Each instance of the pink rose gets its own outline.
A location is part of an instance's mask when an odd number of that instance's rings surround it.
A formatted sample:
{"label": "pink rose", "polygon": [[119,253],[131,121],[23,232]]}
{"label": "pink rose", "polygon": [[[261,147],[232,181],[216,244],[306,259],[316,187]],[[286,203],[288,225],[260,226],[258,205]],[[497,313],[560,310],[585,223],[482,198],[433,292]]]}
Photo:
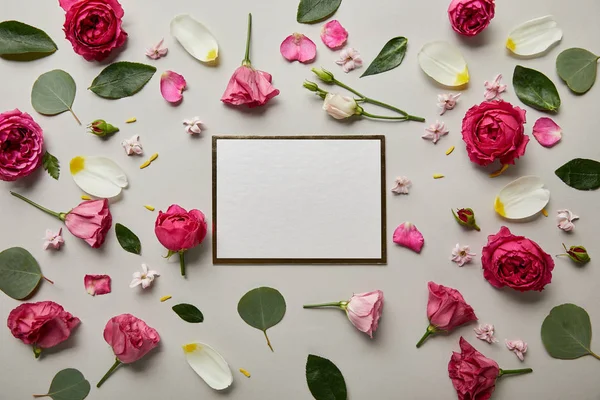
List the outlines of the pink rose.
{"label": "pink rose", "polygon": [[514,160],[524,154],[529,138],[524,132],[525,117],[526,111],[518,107],[513,107],[510,103],[500,100],[495,101],[486,101],[469,109],[464,117],[462,125],[462,135],[470,160],[482,166],[488,165],[498,159],[503,165],[514,164]]}
{"label": "pink rose", "polygon": [[495,14],[495,0],[453,0],[449,6],[448,10],[448,14],[453,30],[460,34],[467,36],[475,36],[485,29],[489,25]]}
{"label": "pink rose", "polygon": [[7,181],[14,181],[18,179],[29,175],[37,168],[41,165],[43,152],[43,144],[44,144],[42,128],[36,123],[30,115],[19,110],[15,109],[0,114],[0,180]]}
{"label": "pink rose", "polygon": [[351,322],[358,330],[367,334],[372,338],[374,333],[378,327],[378,323],[382,313],[384,299],[383,292],[379,290],[370,292],[357,294],[354,294],[348,302],[346,308],[347,314]]}
{"label": "pink rose", "polygon": [[499,288],[506,286],[522,292],[531,290],[542,291],[546,285],[551,282],[553,269],[555,264],[551,256],[543,251],[537,243],[525,237],[513,235],[507,227],[503,226],[497,234],[488,236],[488,243],[482,250],[482,264],[485,278],[493,286]]}
{"label": "pink rose", "polygon": [[128,34],[121,28],[124,12],[118,0],[59,0],[60,6],[67,12],[63,29],[67,38],[71,43],[75,52],[89,61],[95,60],[100,61],[106,58],[112,50],[122,46],[126,40]]}
{"label": "pink rose", "polygon": [[35,303],[23,303],[11,311],[8,317],[7,325],[14,337],[21,340],[26,344],[32,344],[35,356],[37,359],[44,348],[51,348],[68,339],[72,330],[81,322],[78,318],[65,311],[63,307],[56,303],[51,301],[44,301]]}
{"label": "pink rose", "polygon": [[103,335],[106,342],[111,346],[116,357],[121,363],[127,364],[132,363],[140,359],[157,346],[160,340],[160,336],[156,330],[150,327],[143,321],[130,314],[121,314],[110,319],[105,327]]}
{"label": "pink rose", "polygon": [[222,102],[236,106],[244,104],[251,108],[264,105],[272,98],[281,93],[271,85],[272,77],[269,73],[262,71],[253,69],[252,67],[244,65],[237,68],[231,78],[221,99]]}
{"label": "pink rose", "polygon": [[458,395],[458,400],[486,400],[490,398],[495,388],[496,379],[500,376],[501,371],[498,365],[495,361],[485,357],[472,346],[464,339],[464,338],[460,337],[460,343],[461,353],[453,352],[448,367],[449,376]]}
{"label": "pink rose", "polygon": [[112,217],[109,208],[107,198],[100,200],[92,200],[83,202],[65,215],[65,223],[69,231],[75,236],[86,241],[92,248],[99,248],[104,242],[106,235],[112,224]]}

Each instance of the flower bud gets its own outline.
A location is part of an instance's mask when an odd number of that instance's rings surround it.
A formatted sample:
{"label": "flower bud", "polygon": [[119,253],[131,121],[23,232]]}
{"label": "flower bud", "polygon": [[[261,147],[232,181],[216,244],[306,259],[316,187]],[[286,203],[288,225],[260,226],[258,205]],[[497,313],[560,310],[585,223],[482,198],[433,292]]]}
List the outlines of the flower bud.
{"label": "flower bud", "polygon": [[94,121],[88,126],[89,132],[98,136],[103,137],[113,134],[119,131],[119,128],[112,125],[103,120],[99,119]]}
{"label": "flower bud", "polygon": [[458,223],[463,226],[480,231],[480,229],[477,225],[473,209],[468,208],[464,208],[462,209],[458,209],[455,213],[453,209],[452,211],[453,215]]}
{"label": "flower bud", "polygon": [[305,81],[303,84],[304,87],[310,91],[315,92],[317,92],[319,89],[318,85],[316,83],[309,81]]}
{"label": "flower bud", "polygon": [[334,76],[331,72],[326,70],[322,68],[311,68],[312,72],[316,74],[323,82],[328,83],[333,83],[334,81]]}
{"label": "flower bud", "polygon": [[580,264],[584,264],[588,263],[591,259],[586,250],[584,246],[572,246],[567,250],[566,246],[563,244],[564,249],[565,247],[566,254],[569,258],[575,262]]}

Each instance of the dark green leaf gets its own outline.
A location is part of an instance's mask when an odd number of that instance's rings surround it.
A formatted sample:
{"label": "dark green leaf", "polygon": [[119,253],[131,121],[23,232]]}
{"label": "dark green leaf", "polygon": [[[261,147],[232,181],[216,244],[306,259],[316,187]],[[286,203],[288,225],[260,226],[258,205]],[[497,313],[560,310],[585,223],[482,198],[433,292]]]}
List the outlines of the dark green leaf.
{"label": "dark green leaf", "polygon": [[146,64],[127,62],[116,62],[105,68],[93,81],[89,89],[101,97],[112,99],[116,99],[131,96],[141,90],[152,77],[156,71],[155,67]]}
{"label": "dark green leaf", "polygon": [[79,120],[72,110],[72,107],[76,92],[76,84],[72,77],[66,72],[62,70],[54,70],[43,74],[38,77],[33,86],[31,94],[31,102],[34,109],[41,114],[48,115],[56,115],[66,111],[70,111],[78,122],[81,124]]}
{"label": "dark green leaf", "polygon": [[286,305],[285,300],[279,291],[275,289],[267,287],[259,287],[248,292],[241,298],[238,304],[238,312],[242,319],[249,325],[264,332],[269,347],[273,350],[266,333],[266,330],[276,325],[283,319],[286,309]]}
{"label": "dark green leaf", "polygon": [[330,17],[339,7],[342,0],[300,0],[297,13],[297,21],[301,23],[315,23]]}
{"label": "dark green leaf", "polygon": [[42,162],[43,168],[47,171],[50,176],[57,180],[59,179],[60,173],[60,165],[58,159],[47,151],[43,154]]}
{"label": "dark green leaf", "polygon": [[600,162],[588,159],[577,158],[568,162],[556,170],[555,173],[563,182],[572,187],[579,190],[594,190],[600,188]]}
{"label": "dark green leaf", "polygon": [[[85,378],[81,372],[75,369],[70,368],[59,371],[55,376],[52,381],[48,394],[44,395],[44,397],[50,397],[54,400],[82,400],[86,398],[90,391],[90,383]],[[37,397],[42,397],[38,395]]]}
{"label": "dark green leaf", "polygon": [[34,53],[40,53],[47,55],[54,53],[57,49],[56,45],[48,35],[42,30],[18,21],[5,21],[0,24],[0,55],[10,55]]}
{"label": "dark green leaf", "polygon": [[513,76],[513,83],[514,89],[519,99],[524,103],[538,110],[543,111],[557,112],[561,104],[560,96],[553,82],[541,72],[517,65],[515,68]]}
{"label": "dark green leaf", "polygon": [[373,75],[388,71],[395,68],[401,64],[404,58],[406,53],[408,40],[404,37],[395,37],[387,42],[375,59],[361,76],[362,77]]}
{"label": "dark green leaf", "polygon": [[202,312],[195,306],[190,304],[182,303],[183,304],[178,304],[172,307],[173,311],[182,319],[187,322],[192,323],[199,323],[203,322],[204,318]]}
{"label": "dark green leaf", "polygon": [[575,359],[592,353],[590,349],[592,333],[592,329],[590,319],[588,314],[584,309],[573,304],[564,304],[553,308],[542,324],[541,333],[543,344],[550,356],[561,359]]}
{"label": "dark green leaf", "polygon": [[313,396],[317,400],[347,400],[347,390],[344,378],[341,372],[334,363],[327,359],[312,354],[308,356],[306,367],[306,377],[308,386]]}
{"label": "dark green leaf", "polygon": [[139,254],[141,253],[141,244],[139,238],[129,229],[120,223],[116,223],[115,228],[117,239],[122,248],[130,253]]}
{"label": "dark green leaf", "polygon": [[558,55],[556,62],[557,72],[561,79],[565,81],[570,90],[578,94],[584,94],[594,85],[597,73],[597,64],[600,57],[584,49],[578,48],[569,48]]}
{"label": "dark green leaf", "polygon": [[4,293],[13,298],[19,300],[23,299],[29,296],[38,285],[42,277],[40,267],[35,259],[26,249],[18,247],[14,247],[5,250],[0,253],[0,288]]}

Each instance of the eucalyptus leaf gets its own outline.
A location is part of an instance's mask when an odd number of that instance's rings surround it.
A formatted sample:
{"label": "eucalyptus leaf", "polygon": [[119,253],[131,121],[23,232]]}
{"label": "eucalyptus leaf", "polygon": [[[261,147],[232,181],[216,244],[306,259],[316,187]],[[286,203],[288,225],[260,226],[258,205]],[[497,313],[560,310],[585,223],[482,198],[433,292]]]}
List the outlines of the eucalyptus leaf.
{"label": "eucalyptus leaf", "polygon": [[555,173],[565,184],[578,190],[594,190],[600,188],[600,162],[589,159],[576,158],[568,162],[556,170]]}
{"label": "eucalyptus leaf", "polygon": [[404,37],[395,37],[388,41],[372,63],[371,63],[367,69],[361,76],[362,77],[373,75],[388,71],[395,68],[401,64],[404,58],[406,53],[408,40]]}
{"label": "eucalyptus leaf", "polygon": [[541,72],[517,65],[513,74],[513,83],[514,89],[519,99],[524,103],[538,110],[543,111],[557,112],[561,104],[560,96],[553,82]]}
{"label": "eucalyptus leaf", "polygon": [[50,71],[39,76],[33,86],[31,94],[31,102],[34,109],[41,114],[48,115],[56,115],[69,110],[81,126],[80,121],[73,111],[72,108],[76,92],[76,85],[74,79],[66,72],[58,69]]}
{"label": "eucalyptus leaf", "polygon": [[297,12],[297,22],[303,23],[312,24],[323,20],[333,15],[340,5],[342,0],[300,0]]}
{"label": "eucalyptus leaf", "polygon": [[563,81],[565,81],[570,90],[577,94],[583,94],[590,90],[595,82],[597,74],[597,65],[600,57],[584,49],[578,48],[570,48],[560,53],[556,61],[556,66],[558,74]]}
{"label": "eucalyptus leaf", "polygon": [[310,354],[307,359],[306,368],[306,377],[308,386],[311,393],[316,400],[347,400],[347,390],[344,378],[341,372],[333,362],[325,358]]}
{"label": "eucalyptus leaf", "polygon": [[190,304],[183,303],[172,306],[172,310],[182,319],[187,322],[192,323],[200,323],[204,321],[204,318],[202,313],[198,308]]}
{"label": "eucalyptus leaf", "polygon": [[86,398],[90,391],[90,383],[85,378],[81,372],[76,369],[69,368],[60,371],[56,374],[51,383],[48,394],[42,395],[34,395],[35,398],[42,397],[50,397],[54,400],[82,400]]}
{"label": "eucalyptus leaf", "polygon": [[58,181],[60,174],[60,165],[58,159],[47,151],[43,154],[42,162],[43,168],[47,171],[50,176]]}
{"label": "eucalyptus leaf", "polygon": [[587,355],[592,355],[597,358],[600,358],[590,350],[591,345],[592,329],[590,319],[588,314],[584,309],[573,304],[564,304],[553,308],[545,319],[542,325],[541,332],[542,341],[547,351],[552,357],[562,359],[575,359]]}
{"label": "eucalyptus leaf", "polygon": [[93,81],[91,85],[88,89],[101,97],[111,99],[119,99],[125,97],[131,96],[141,90],[152,77],[156,71],[155,67],[145,64],[122,61],[114,63],[105,68],[101,72]]}
{"label": "eucalyptus leaf", "polygon": [[57,50],[57,46],[51,38],[43,31],[37,28],[18,21],[10,20],[12,21],[5,21],[0,23],[0,56],[10,55],[37,54],[41,56],[49,55],[53,53]]}
{"label": "eucalyptus leaf", "polygon": [[128,252],[140,255],[141,251],[141,244],[138,236],[133,233],[130,229],[119,223],[116,223],[115,228],[117,239],[122,248]]}
{"label": "eucalyptus leaf", "polygon": [[0,253],[0,289],[6,294],[14,299],[21,300],[28,297],[35,289],[43,277],[39,265],[35,259],[26,249],[18,247],[14,247],[5,250]]}
{"label": "eucalyptus leaf", "polygon": [[264,332],[269,348],[273,351],[273,348],[267,335],[266,331],[280,322],[284,317],[286,310],[286,306],[285,299],[278,290],[268,287],[259,287],[248,292],[241,298],[238,304],[238,312],[242,319],[249,325]]}

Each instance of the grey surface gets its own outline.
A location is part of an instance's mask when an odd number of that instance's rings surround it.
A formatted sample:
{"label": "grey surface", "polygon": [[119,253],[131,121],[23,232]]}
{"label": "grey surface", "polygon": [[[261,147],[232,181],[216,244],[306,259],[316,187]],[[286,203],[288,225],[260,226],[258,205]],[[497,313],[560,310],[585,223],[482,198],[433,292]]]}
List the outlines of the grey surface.
{"label": "grey surface", "polygon": [[[42,28],[59,44],[57,54],[28,64],[0,60],[0,111],[18,108],[31,113],[44,129],[47,146],[62,162],[63,173],[58,183],[41,171],[18,183],[1,183],[1,247],[26,246],[56,285],[42,284],[32,301],[54,300],[83,320],[72,339],[35,361],[30,348],[12,337],[7,328],[0,328],[0,398],[10,400],[29,399],[32,393],[45,393],[54,374],[65,367],[79,368],[94,385],[115,360],[101,335],[108,318],[129,311],[159,330],[163,344],[141,362],[120,370],[100,390],[92,389],[90,400],[135,399],[310,399],[303,372],[307,354],[315,353],[333,360],[344,373],[351,399],[454,399],[456,395],[447,374],[447,364],[461,334],[504,368],[533,367],[533,375],[503,378],[494,394],[495,399],[597,400],[599,361],[589,357],[573,361],[552,360],[543,349],[539,333],[542,321],[552,307],[569,301],[587,308],[595,328],[600,330],[600,308],[598,300],[598,192],[579,192],[569,188],[554,176],[554,169],[575,156],[598,158],[597,120],[600,89],[598,85],[583,97],[572,96],[555,73],[554,60],[562,49],[581,46],[598,53],[600,3],[595,0],[499,0],[497,14],[489,29],[475,39],[463,39],[452,33],[445,13],[448,0],[344,2],[336,16],[350,32],[349,44],[361,51],[368,64],[390,38],[400,35],[409,37],[409,50],[402,65],[391,72],[358,80],[361,70],[346,75],[333,62],[338,56],[324,47],[318,36],[321,25],[300,25],[295,22],[296,1],[123,1],[128,43],[117,59],[153,63],[159,70],[147,87],[134,97],[110,102],[84,90],[107,63],[90,63],[73,53],[61,30],[64,14],[55,1],[24,0],[17,2],[4,0],[0,4],[1,19],[16,19]],[[388,266],[212,266],[209,240],[189,254],[188,280],[180,278],[176,259],[167,262],[152,229],[156,215],[141,207],[147,203],[164,210],[173,202],[211,212],[210,134],[386,134],[388,187],[396,175],[408,175],[414,183],[410,196],[395,197],[388,191],[388,239],[399,223],[410,220],[424,233],[426,243],[421,255],[390,245]],[[483,100],[483,82],[502,72],[509,84],[516,63],[541,70],[555,81],[564,103],[555,119],[564,129],[563,141],[553,149],[544,149],[532,138],[525,156],[497,180],[487,178],[488,171],[469,162],[460,135],[460,122],[468,107]],[[294,31],[306,33],[317,43],[319,54],[315,66],[324,65],[347,83],[435,122],[437,94],[443,92],[420,71],[415,56],[425,42],[442,39],[457,44],[470,64],[471,84],[455,109],[442,117],[452,131],[436,145],[420,138],[426,125],[417,123],[336,122],[320,110],[320,101],[300,86],[305,78],[313,79],[308,66],[287,63],[278,52],[280,42]],[[510,180],[527,173],[542,176],[551,192],[550,217],[507,225],[516,233],[533,238],[550,254],[560,253],[561,242],[586,245],[594,261],[582,269],[558,258],[552,284],[542,294],[496,290],[483,279],[479,260],[460,269],[447,259],[456,242],[470,244],[479,256],[487,234],[496,233],[504,222],[491,210],[495,193]],[[94,250],[65,232],[66,245],[58,254],[41,250],[45,228],[57,229],[61,224],[8,195],[14,189],[62,212],[77,204],[81,193],[68,175],[68,161],[77,154],[110,156],[126,170],[132,185],[111,208],[115,220],[131,228],[143,242],[142,257],[122,251],[112,233],[102,250]],[[475,339],[471,324],[446,337],[431,338],[419,351],[413,346],[425,330],[426,283],[430,280],[459,289],[483,322],[495,323],[499,340],[521,338],[530,344],[523,364],[500,343],[492,346]],[[67,113],[52,118],[36,114],[30,104],[30,89],[37,76],[57,67],[70,72],[79,86],[73,109],[86,124],[99,117],[121,127],[121,132],[105,142],[84,132]],[[251,111],[230,109],[218,101],[231,74],[243,58],[246,12],[254,12],[253,63],[272,74],[281,94],[265,108]],[[548,14],[556,14],[565,33],[563,43],[542,58],[524,61],[508,56],[503,45],[510,28],[528,19]],[[284,320],[268,332],[276,352],[269,352],[262,333],[246,325],[236,313],[237,300],[248,290],[261,285],[273,286],[283,292],[289,306]],[[386,297],[383,318],[374,340],[354,330],[341,311],[302,310],[302,303],[345,299],[355,292],[382,289]],[[210,26],[221,46],[219,67],[205,67],[194,60],[168,35],[169,18],[188,11]],[[195,340],[208,342],[228,360],[234,373],[234,387],[226,393],[216,393],[207,387],[186,363],[180,345]],[[180,107],[169,106],[159,94],[159,75],[168,68],[184,74],[190,86]],[[126,157],[119,141],[139,133],[147,155],[159,152],[161,157],[146,170],[138,170],[142,158]],[[107,273],[113,277],[113,294],[92,298],[82,287],[85,273]],[[162,274],[151,291],[128,289],[129,280],[144,261]],[[450,207],[470,206],[475,209],[482,232],[465,232],[451,219]],[[204,324],[184,324],[169,308],[180,301],[194,303],[205,313]],[[559,208],[569,208],[582,217],[570,236],[556,229],[554,215]],[[180,121],[198,114],[209,128],[200,138],[191,138],[184,132]],[[169,56],[155,62],[145,59],[144,50],[165,36]],[[20,303],[0,295],[0,320]],[[541,114],[527,107],[527,132]],[[504,98],[521,106],[511,87]],[[236,371],[242,366],[253,374],[249,380]],[[168,293],[175,298],[163,304],[158,299]],[[129,126],[122,122],[135,115],[139,121]],[[432,173],[445,173],[446,179],[432,180]],[[457,145],[453,155],[443,155],[450,145]]]}

